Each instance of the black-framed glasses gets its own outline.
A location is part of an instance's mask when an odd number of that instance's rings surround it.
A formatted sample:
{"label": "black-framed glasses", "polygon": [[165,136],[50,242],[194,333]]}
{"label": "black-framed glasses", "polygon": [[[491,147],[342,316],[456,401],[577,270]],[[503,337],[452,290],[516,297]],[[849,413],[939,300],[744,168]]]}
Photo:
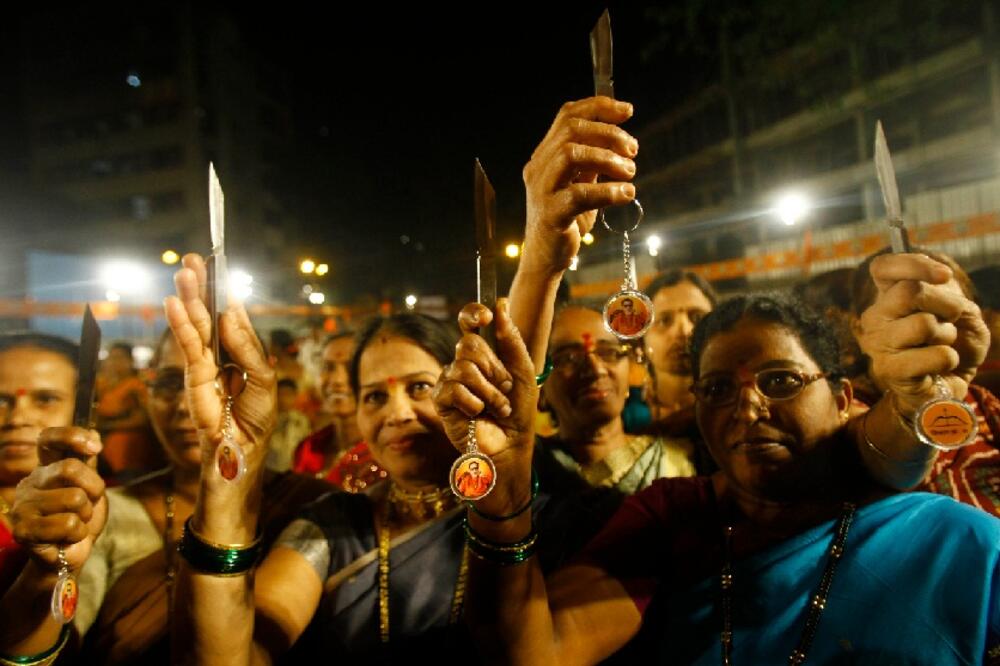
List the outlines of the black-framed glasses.
{"label": "black-framed glasses", "polygon": [[693,384],[691,389],[698,401],[709,407],[725,406],[736,401],[743,387],[751,386],[764,398],[771,402],[791,400],[803,392],[806,386],[819,379],[825,377],[825,373],[807,374],[791,368],[769,368],[757,372],[743,379],[731,374],[713,374],[702,377]]}
{"label": "black-framed glasses", "polygon": [[603,363],[612,365],[630,354],[631,347],[625,344],[599,343],[589,350],[582,345],[573,345],[561,347],[551,354],[553,369],[560,370],[566,370],[579,368],[585,364],[590,354],[596,355]]}
{"label": "black-framed glasses", "polygon": [[156,372],[145,382],[153,398],[166,402],[172,402],[177,400],[183,392],[185,388],[183,371],[168,371]]}

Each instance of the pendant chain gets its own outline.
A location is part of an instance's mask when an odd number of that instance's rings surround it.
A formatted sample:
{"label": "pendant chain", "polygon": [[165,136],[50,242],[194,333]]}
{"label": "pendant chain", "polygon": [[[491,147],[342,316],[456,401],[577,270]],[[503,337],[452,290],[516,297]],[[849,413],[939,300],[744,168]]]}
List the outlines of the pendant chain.
{"label": "pendant chain", "polygon": [[[846,540],[856,509],[855,504],[845,503],[835,529],[834,539],[827,554],[826,563],[817,592],[809,601],[805,625],[799,643],[788,659],[789,666],[799,666],[804,663],[816,633],[821,616],[827,602],[837,566],[843,555]],[[733,633],[732,622],[732,592],[733,582],[732,559],[732,546],[733,526],[727,525],[724,529],[724,548],[725,558],[720,578],[722,629],[720,636],[723,666],[732,666]]]}
{"label": "pendant chain", "polygon": [[632,260],[630,248],[630,243],[629,232],[626,231],[622,233],[623,239],[624,280],[622,286],[622,290],[635,290],[635,285],[632,276]]}

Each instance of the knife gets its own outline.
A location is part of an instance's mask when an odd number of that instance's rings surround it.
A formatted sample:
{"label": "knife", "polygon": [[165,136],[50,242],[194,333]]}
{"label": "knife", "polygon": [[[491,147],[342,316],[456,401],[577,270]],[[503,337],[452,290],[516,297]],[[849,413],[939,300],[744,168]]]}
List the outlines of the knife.
{"label": "knife", "polygon": [[911,251],[908,234],[903,221],[897,183],[894,169],[881,122],[877,121],[874,154],[875,167],[882,194],[886,212],[886,220],[889,227],[890,241],[893,253],[907,253]]}
{"label": "knife", "polygon": [[[479,160],[476,158],[474,166],[474,196],[477,251],[476,256],[476,273],[477,301],[491,310],[496,315],[497,286],[495,222],[496,218],[496,205],[495,192]],[[495,350],[495,325],[492,325],[480,333]]]}

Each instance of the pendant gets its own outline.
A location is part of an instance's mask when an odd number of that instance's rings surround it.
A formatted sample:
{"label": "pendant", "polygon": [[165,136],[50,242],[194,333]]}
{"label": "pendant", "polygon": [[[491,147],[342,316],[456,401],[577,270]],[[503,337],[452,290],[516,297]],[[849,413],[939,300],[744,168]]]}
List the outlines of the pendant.
{"label": "pendant", "polygon": [[653,322],[653,308],[651,300],[644,294],[634,289],[623,289],[610,297],[603,308],[603,317],[605,328],[622,340],[631,340],[642,337],[649,329]]}
{"label": "pendant", "polygon": [[953,398],[950,390],[939,375],[935,380],[939,396],[928,401],[918,409],[914,417],[915,431],[919,440],[929,446],[942,450],[951,450],[963,447],[973,442],[978,434],[978,422],[973,408],[963,401]]}
{"label": "pendant", "polygon": [[56,622],[63,625],[69,623],[75,615],[79,596],[79,590],[75,575],[71,572],[65,559],[65,550],[59,547],[58,554],[60,568],[57,580],[53,590],[50,606],[51,615]]}
{"label": "pendant", "polygon": [[234,482],[242,478],[246,470],[246,458],[241,446],[236,442],[233,434],[232,415],[232,408],[233,400],[232,395],[226,393],[226,400],[224,409],[223,432],[223,441],[216,449],[216,464],[222,478],[230,482]]}
{"label": "pendant", "polygon": [[467,449],[466,453],[460,456],[452,465],[449,476],[452,492],[462,500],[469,501],[475,501],[481,499],[491,492],[496,482],[496,469],[494,464],[488,456],[478,450],[475,433],[476,423],[474,419],[469,421],[469,431]]}

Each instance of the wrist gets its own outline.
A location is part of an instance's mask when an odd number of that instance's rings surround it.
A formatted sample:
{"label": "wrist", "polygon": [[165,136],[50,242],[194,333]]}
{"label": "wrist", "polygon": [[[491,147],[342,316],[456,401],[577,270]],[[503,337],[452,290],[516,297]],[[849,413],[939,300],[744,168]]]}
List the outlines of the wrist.
{"label": "wrist", "polygon": [[220,478],[208,479],[203,471],[199,495],[192,517],[192,527],[207,539],[219,543],[248,543],[256,537],[262,494],[260,473],[249,473],[236,483],[228,482]]}

